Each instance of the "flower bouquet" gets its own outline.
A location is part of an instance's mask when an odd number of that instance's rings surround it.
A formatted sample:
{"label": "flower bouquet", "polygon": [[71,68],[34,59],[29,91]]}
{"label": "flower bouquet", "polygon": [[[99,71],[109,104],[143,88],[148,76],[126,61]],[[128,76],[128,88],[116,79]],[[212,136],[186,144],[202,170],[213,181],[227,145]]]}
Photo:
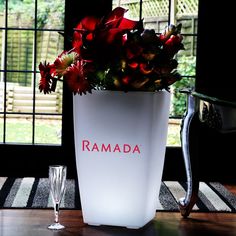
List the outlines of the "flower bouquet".
{"label": "flower bouquet", "polygon": [[102,89],[109,90],[136,91],[158,91],[164,89],[168,90],[170,85],[181,78],[180,74],[176,70],[178,64],[174,57],[180,49],[184,49],[182,42],[181,25],[169,25],[162,34],[157,35],[153,29],[144,29],[142,20],[135,21],[125,18],[124,15],[127,10],[118,6],[111,13],[104,17],[100,18],[89,16],[82,19],[75,28],[72,41],[72,48],[68,51],[63,51],[56,59],[53,63],[41,62],[39,68],[41,76],[39,84],[40,92],[49,93],[56,90],[57,81],[61,81],[65,80],[70,90],[75,94],[83,94],[90,93],[94,90]]}
{"label": "flower bouquet", "polygon": [[[125,9],[117,7],[107,16],[99,19],[94,17],[86,17],[81,20],[74,30],[71,50],[62,52],[52,64],[45,62],[39,65],[41,76],[39,90],[48,93],[55,90],[58,81],[65,81],[69,88],[74,93],[73,100],[74,127],[76,162],[83,218],[84,222],[93,225],[103,225],[124,226],[130,228],[140,228],[150,221],[155,216],[164,162],[170,102],[169,86],[181,78],[176,70],[178,62],[173,58],[179,50],[183,49],[182,38],[180,34],[181,25],[176,26],[172,25],[168,26],[162,34],[158,35],[152,30],[144,30],[142,20],[134,21],[124,18]],[[92,92],[92,96],[84,95]]]}

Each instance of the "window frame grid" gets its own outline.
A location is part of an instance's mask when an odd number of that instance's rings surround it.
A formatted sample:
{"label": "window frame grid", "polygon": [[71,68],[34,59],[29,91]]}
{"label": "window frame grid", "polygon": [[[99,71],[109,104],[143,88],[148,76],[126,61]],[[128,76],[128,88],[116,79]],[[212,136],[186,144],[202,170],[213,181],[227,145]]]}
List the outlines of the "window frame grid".
{"label": "window frame grid", "polygon": [[[7,144],[6,138],[7,130],[6,125],[7,127],[7,115],[28,115],[32,116],[32,134],[31,143],[25,143],[31,145],[37,144],[35,142],[35,124],[36,116],[42,115],[43,116],[63,116],[63,112],[59,113],[49,113],[51,112],[44,113],[40,112],[36,112],[36,87],[37,79],[36,77],[39,72],[36,65],[37,59],[37,37],[38,32],[64,32],[64,29],[55,28],[45,29],[41,28],[37,28],[38,16],[37,18],[38,12],[38,0],[35,0],[34,21],[34,27],[25,28],[25,27],[20,28],[16,27],[8,27],[8,0],[5,0],[5,10],[4,19],[5,23],[4,27],[0,27],[0,28],[4,33],[4,54],[3,52],[4,59],[4,63],[3,68],[0,69],[0,73],[3,73],[4,92],[3,97],[3,111],[0,111],[0,115],[3,115],[3,132],[2,141],[0,141],[0,145]],[[32,102],[32,112],[9,112],[6,110],[7,92],[7,73],[15,73],[13,72],[27,73],[32,74],[32,93],[33,97]],[[33,51],[32,53],[33,57],[32,66],[33,70],[15,70],[7,69],[7,58],[8,54],[7,50],[8,40],[8,31],[33,31],[34,38],[33,39]],[[48,144],[53,146],[56,144]],[[62,146],[62,140],[60,144]],[[19,145],[23,145],[20,142]]]}

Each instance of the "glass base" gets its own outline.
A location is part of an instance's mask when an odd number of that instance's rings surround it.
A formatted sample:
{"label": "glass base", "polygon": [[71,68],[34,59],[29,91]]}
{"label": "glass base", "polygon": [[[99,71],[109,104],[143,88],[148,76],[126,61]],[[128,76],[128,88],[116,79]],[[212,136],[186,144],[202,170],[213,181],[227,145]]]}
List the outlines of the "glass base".
{"label": "glass base", "polygon": [[49,224],[48,229],[57,230],[63,229],[66,227],[64,226],[59,223],[54,223],[50,225]]}

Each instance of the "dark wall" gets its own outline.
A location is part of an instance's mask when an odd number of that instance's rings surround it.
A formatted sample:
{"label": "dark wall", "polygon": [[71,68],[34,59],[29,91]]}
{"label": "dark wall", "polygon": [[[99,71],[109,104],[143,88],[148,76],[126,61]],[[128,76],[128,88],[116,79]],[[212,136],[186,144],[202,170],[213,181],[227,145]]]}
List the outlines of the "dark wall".
{"label": "dark wall", "polygon": [[[234,37],[235,17],[235,9],[233,5],[233,1],[227,0],[223,2],[222,1],[208,0],[199,0],[198,32],[197,51],[196,91],[202,94],[233,102],[236,102],[236,76],[234,68],[236,68],[236,62],[235,57],[236,45]],[[235,153],[235,148],[236,132],[223,134],[215,130],[210,128],[205,124],[199,122],[195,129],[196,142],[192,144],[199,162],[199,175],[201,180],[218,181],[223,181],[227,182],[236,181],[235,162],[236,164]]]}
{"label": "dark wall", "polygon": [[197,68],[196,91],[208,95],[231,101],[236,101],[236,75],[235,71],[236,63],[235,56],[236,46],[234,32],[235,34],[235,14],[234,1],[226,0],[227,1],[203,0],[199,0],[199,10],[198,31],[199,35],[197,45],[198,48],[197,53]]}

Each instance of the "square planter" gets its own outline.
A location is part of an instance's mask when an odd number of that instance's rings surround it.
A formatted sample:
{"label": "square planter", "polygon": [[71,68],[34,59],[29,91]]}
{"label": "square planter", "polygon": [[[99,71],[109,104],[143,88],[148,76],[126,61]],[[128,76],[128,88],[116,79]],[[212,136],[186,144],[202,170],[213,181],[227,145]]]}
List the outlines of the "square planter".
{"label": "square planter", "polygon": [[81,96],[76,94],[74,97],[74,122],[76,162],[83,218],[84,222],[93,225],[104,225],[123,226],[129,228],[141,228],[155,217],[163,169],[166,145],[170,103],[170,93],[166,91],[154,92],[135,92],[109,91],[93,91],[93,93]]}

